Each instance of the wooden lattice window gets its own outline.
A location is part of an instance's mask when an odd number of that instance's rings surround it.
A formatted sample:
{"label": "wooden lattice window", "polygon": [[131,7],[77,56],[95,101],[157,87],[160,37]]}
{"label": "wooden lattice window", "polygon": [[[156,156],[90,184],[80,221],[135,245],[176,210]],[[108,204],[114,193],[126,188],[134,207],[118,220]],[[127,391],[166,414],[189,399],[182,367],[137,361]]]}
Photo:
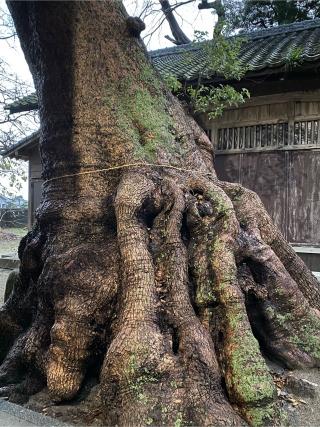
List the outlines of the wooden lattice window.
{"label": "wooden lattice window", "polygon": [[288,122],[284,123],[255,125],[251,126],[235,127],[224,128],[218,129],[218,150],[228,150],[251,149],[266,147],[280,147],[288,145],[289,136],[288,127]]}
{"label": "wooden lattice window", "polygon": [[212,140],[212,130],[210,129],[206,129],[205,132],[210,140]]}
{"label": "wooden lattice window", "polygon": [[218,134],[217,149],[221,151],[260,149],[266,147],[273,147],[280,148],[288,146],[292,147],[310,145],[320,145],[320,119],[315,120],[311,120],[276,123],[237,127],[227,127],[218,129]]}
{"label": "wooden lattice window", "polygon": [[311,145],[320,144],[320,120],[311,120],[309,121],[298,121],[294,122],[294,136],[293,141],[294,145]]}

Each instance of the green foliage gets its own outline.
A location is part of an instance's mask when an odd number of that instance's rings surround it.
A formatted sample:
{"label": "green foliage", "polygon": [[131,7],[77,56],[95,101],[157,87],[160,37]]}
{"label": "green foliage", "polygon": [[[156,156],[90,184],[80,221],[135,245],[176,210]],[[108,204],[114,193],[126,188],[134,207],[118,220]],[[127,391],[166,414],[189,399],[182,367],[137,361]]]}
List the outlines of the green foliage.
{"label": "green foliage", "polygon": [[[224,21],[220,20],[215,28],[212,40],[207,40],[208,32],[198,30],[194,31],[194,45],[201,43],[201,47],[205,52],[207,61],[204,73],[221,77],[228,80],[241,80],[249,68],[241,62],[240,51],[242,45],[246,39],[238,36],[234,37],[225,37],[230,33],[229,25]],[[246,99],[250,97],[249,91],[243,88],[239,91],[229,84],[221,84],[215,87],[204,86],[201,82],[201,75],[199,79],[197,86],[189,87],[185,90],[196,112],[207,112],[210,119],[220,116],[226,108],[238,105],[244,103]],[[164,78],[167,87],[175,94],[180,94],[182,91],[182,84],[172,73]],[[192,56],[187,50],[183,56],[182,62],[186,68],[192,67]]]}
{"label": "green foliage", "polygon": [[226,18],[234,30],[239,29],[247,30],[262,29],[274,26],[292,23],[316,18],[320,16],[320,5],[319,0],[232,0],[224,0],[225,14]]}
{"label": "green foliage", "polygon": [[247,21],[254,25],[258,25],[263,28],[277,25],[281,25],[304,20],[312,19],[320,14],[320,8],[319,3],[315,1],[299,0],[292,0],[288,1],[284,0],[266,0],[260,1],[254,0],[245,0],[243,13]]}
{"label": "green foliage", "polygon": [[301,54],[302,56],[303,49],[299,47],[295,47],[291,49],[286,58],[286,62],[287,68],[292,69],[297,67],[302,64],[301,63],[302,59]]}
{"label": "green foliage", "polygon": [[[240,51],[241,47],[246,40],[244,37],[225,37],[224,31],[228,32],[226,25],[222,26],[224,24],[219,24],[220,29],[215,30],[212,40],[205,43],[205,48],[208,60],[208,71],[224,77],[226,79],[240,80],[248,70],[248,66],[243,64],[240,58]],[[225,26],[227,30],[224,30]]]}
{"label": "green foliage", "polygon": [[[245,41],[245,37],[226,37],[229,31],[229,25],[224,21],[219,20],[214,32],[212,40],[206,42],[207,32],[195,31],[195,43],[202,42],[206,54],[207,60],[206,73],[222,77],[227,80],[241,80],[249,68],[243,64],[240,58],[240,50],[242,45]],[[209,87],[205,86],[200,83],[197,87],[188,87],[188,93],[192,103],[196,112],[207,112],[210,120],[222,115],[223,111],[227,108],[244,103],[246,99],[250,97],[249,91],[244,88],[239,91],[229,84]]]}
{"label": "green foliage", "polygon": [[[238,35],[231,37],[225,37],[240,30],[250,30],[260,28],[265,28],[320,17],[320,2],[315,0],[224,0],[222,11],[215,10],[220,18],[217,24],[211,41],[207,41],[208,33],[201,31],[195,31],[194,43],[203,43],[203,47],[206,51],[208,59],[206,73],[215,74],[229,80],[241,80],[249,69],[242,63],[239,53],[245,38]],[[198,86],[188,90],[196,111],[201,112],[209,112],[209,117],[214,118],[222,114],[225,109],[232,106],[236,106],[244,102],[249,96],[248,91],[243,89],[239,91],[231,87],[221,86],[214,88],[204,88],[200,77]],[[287,58],[287,68],[291,69],[301,65],[301,49],[296,47],[291,50]]]}
{"label": "green foliage", "polygon": [[215,87],[204,86],[202,85],[198,88],[189,87],[188,91],[196,112],[208,112],[208,117],[211,119],[221,116],[224,110],[229,107],[236,106],[245,102],[246,99],[250,97],[250,94],[248,90],[244,88],[238,91],[233,87],[229,85],[224,85],[220,84],[219,86]]}
{"label": "green foliage", "polygon": [[207,41],[209,33],[206,31],[195,30],[194,33],[194,38],[193,42],[196,43],[204,42]]}
{"label": "green foliage", "polygon": [[171,92],[175,94],[179,92],[181,90],[182,86],[181,82],[172,74],[168,74],[163,77],[165,83]]}

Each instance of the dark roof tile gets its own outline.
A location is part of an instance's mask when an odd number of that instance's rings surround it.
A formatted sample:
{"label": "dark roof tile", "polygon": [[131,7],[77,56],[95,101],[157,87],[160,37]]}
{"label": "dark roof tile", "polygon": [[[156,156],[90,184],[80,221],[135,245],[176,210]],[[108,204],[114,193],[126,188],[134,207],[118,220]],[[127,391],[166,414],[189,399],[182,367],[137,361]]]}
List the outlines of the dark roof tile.
{"label": "dark roof tile", "polygon": [[23,111],[33,110],[38,108],[38,101],[36,93],[33,93],[21,98],[7,106],[6,109],[10,110],[10,113],[17,113]]}
{"label": "dark roof tile", "polygon": [[[240,34],[245,40],[240,51],[240,57],[243,63],[246,64],[251,72],[286,66],[293,49],[299,49],[300,54],[299,61],[302,63],[320,60],[320,19],[305,21],[276,27],[269,29]],[[156,68],[163,74],[174,74],[177,78],[189,81],[197,79],[207,67],[206,49],[204,47],[206,42],[197,44],[185,45],[163,49],[149,53]],[[187,57],[188,61],[183,58]]]}

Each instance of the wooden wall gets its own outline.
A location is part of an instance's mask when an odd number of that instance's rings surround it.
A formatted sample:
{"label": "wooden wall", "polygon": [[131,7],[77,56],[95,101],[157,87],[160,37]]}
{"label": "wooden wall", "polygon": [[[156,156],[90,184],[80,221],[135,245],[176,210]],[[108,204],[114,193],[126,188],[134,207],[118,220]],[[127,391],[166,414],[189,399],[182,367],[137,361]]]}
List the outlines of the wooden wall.
{"label": "wooden wall", "polygon": [[28,221],[28,228],[31,229],[35,219],[35,211],[40,204],[42,187],[42,183],[43,181],[41,177],[42,167],[39,152],[39,148],[38,144],[31,146],[28,151],[27,155],[29,162],[29,195],[28,208],[29,212]]}
{"label": "wooden wall", "polygon": [[[297,92],[257,97],[250,100],[243,106],[226,111],[221,118],[209,122],[205,115],[201,119],[215,144],[215,166],[219,178],[231,182],[238,182],[258,193],[277,226],[279,227],[288,241],[296,245],[320,247],[320,90],[310,92]],[[320,255],[317,269],[320,271]]]}
{"label": "wooden wall", "polygon": [[220,179],[232,182],[239,182],[244,186],[258,193],[271,216],[288,241],[295,244],[320,245],[320,149],[311,151],[301,150],[292,150],[278,152],[232,153],[234,154],[217,155],[215,159],[215,168]]}

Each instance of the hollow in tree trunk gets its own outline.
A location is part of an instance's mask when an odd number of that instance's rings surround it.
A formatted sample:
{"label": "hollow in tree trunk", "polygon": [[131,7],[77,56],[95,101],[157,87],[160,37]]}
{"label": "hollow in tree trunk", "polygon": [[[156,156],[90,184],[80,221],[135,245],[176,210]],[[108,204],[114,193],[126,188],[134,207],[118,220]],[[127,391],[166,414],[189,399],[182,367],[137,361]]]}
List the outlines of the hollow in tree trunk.
{"label": "hollow in tree trunk", "polygon": [[13,399],[32,394],[46,385],[53,401],[59,402],[74,399],[88,374],[99,371],[99,393],[96,399],[107,425],[227,425],[262,424],[276,416],[276,390],[261,351],[291,368],[320,366],[319,328],[319,288],[315,279],[273,225],[257,195],[239,185],[219,181],[214,173],[212,145],[204,133],[167,90],[150,64],[134,26],[141,24],[127,17],[120,1],[102,2],[9,2],[10,7],[25,54],[33,75],[40,103],[41,131],[41,155],[45,179],[42,201],[34,228],[20,243],[20,277],[11,296],[0,311],[1,393]]}

